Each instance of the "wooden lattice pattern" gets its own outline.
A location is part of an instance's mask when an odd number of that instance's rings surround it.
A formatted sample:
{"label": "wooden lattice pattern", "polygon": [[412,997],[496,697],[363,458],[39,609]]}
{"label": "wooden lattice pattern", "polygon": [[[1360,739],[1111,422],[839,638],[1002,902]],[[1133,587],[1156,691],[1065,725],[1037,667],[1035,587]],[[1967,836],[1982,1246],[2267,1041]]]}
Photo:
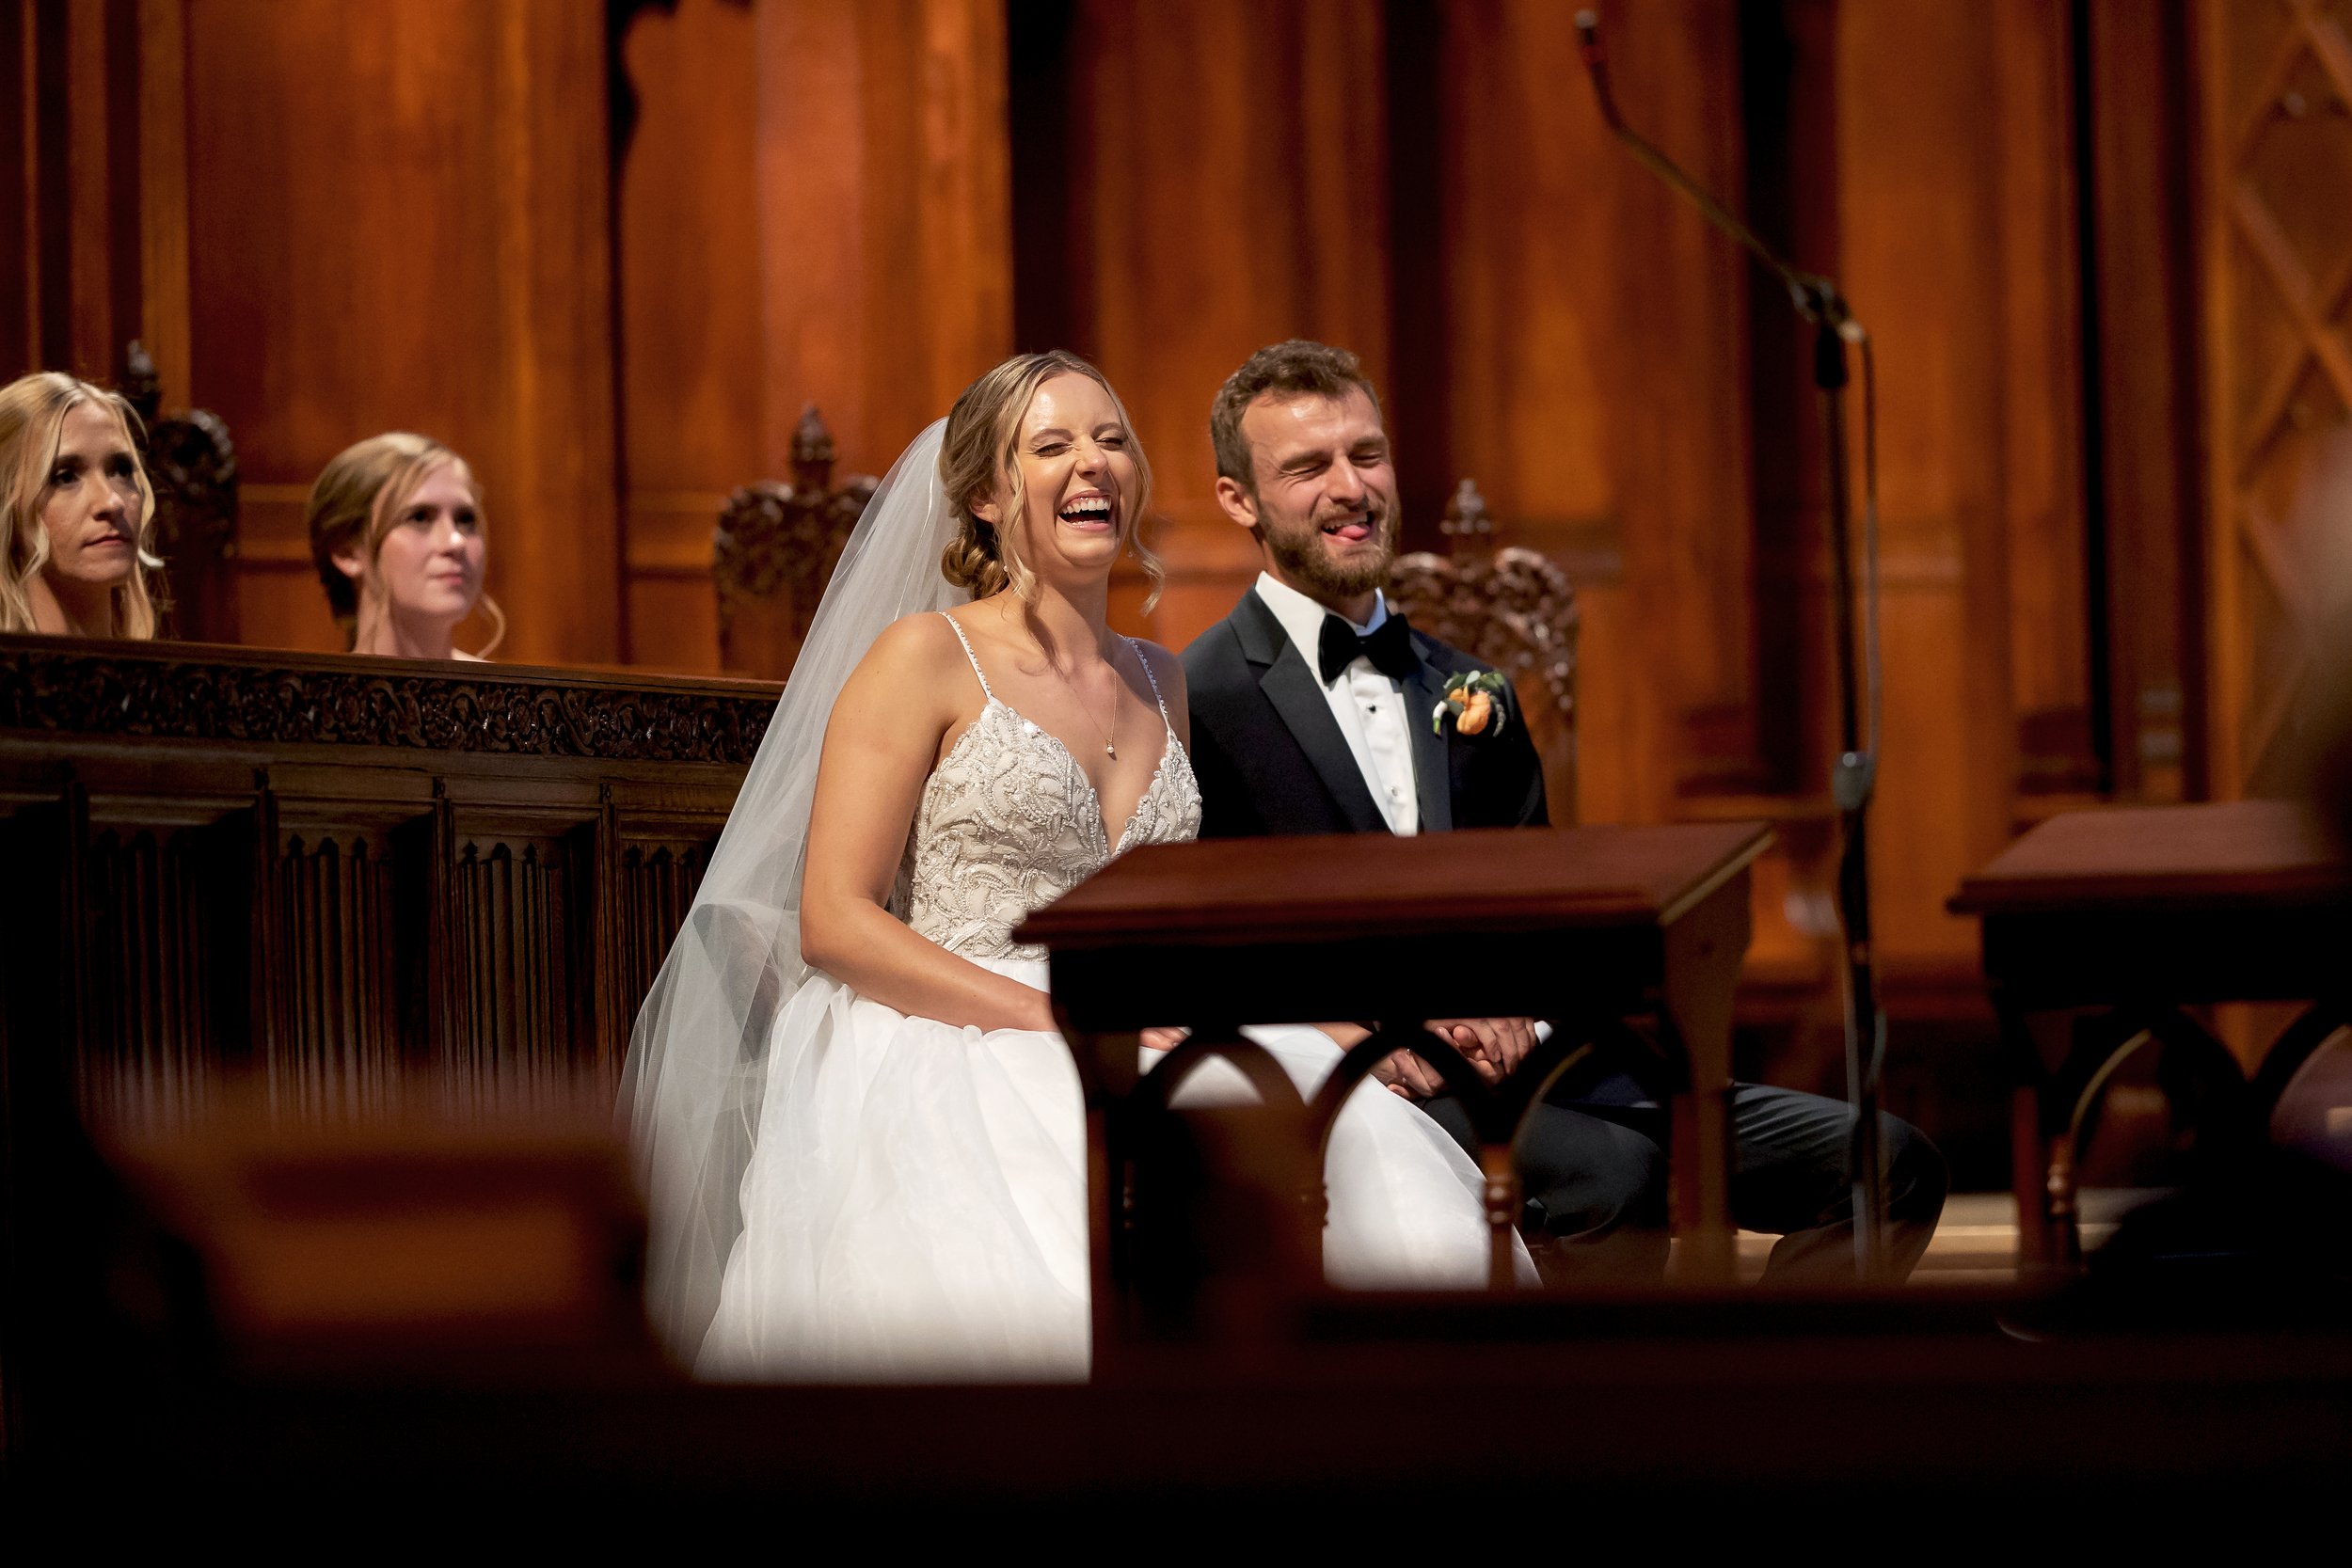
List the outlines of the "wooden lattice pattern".
{"label": "wooden lattice pattern", "polygon": [[2199,17],[2204,139],[2204,257],[2210,493],[2210,760],[2216,795],[2241,794],[2282,733],[2309,674],[2316,590],[2296,499],[2309,461],[2352,412],[2352,0],[2207,0]]}

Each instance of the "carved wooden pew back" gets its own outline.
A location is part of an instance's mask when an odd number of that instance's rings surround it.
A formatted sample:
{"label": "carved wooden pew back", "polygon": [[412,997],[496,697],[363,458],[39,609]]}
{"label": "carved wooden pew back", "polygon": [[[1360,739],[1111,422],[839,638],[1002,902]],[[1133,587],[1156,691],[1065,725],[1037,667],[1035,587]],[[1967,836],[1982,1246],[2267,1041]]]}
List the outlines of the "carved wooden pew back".
{"label": "carved wooden pew back", "polygon": [[782,681],[790,672],[839,556],[879,482],[869,476],[852,475],[836,486],[831,478],[837,449],[814,404],[806,406],[793,436],[791,482],[760,481],[732,492],[722,510],[714,536],[713,577],[717,601],[722,667],[726,672]]}
{"label": "carved wooden pew back", "polygon": [[575,1095],[615,1084],[634,1014],[682,917],[773,705],[775,688],[758,683],[598,674],[160,644],[84,644],[0,637],[0,863],[10,867],[0,914],[0,1044],[11,1103],[30,1109],[53,1086],[87,1111],[167,1118],[201,1108],[228,1078],[260,1079],[276,1109],[298,1116],[363,1112],[420,1082],[457,1102]]}
{"label": "carved wooden pew back", "polygon": [[122,391],[141,419],[142,457],[155,499],[154,546],[166,564],[162,636],[194,641],[234,643],[238,639],[237,569],[239,474],[234,446],[225,421],[206,409],[185,409],[165,417],[155,366],[139,341],[128,344]]}

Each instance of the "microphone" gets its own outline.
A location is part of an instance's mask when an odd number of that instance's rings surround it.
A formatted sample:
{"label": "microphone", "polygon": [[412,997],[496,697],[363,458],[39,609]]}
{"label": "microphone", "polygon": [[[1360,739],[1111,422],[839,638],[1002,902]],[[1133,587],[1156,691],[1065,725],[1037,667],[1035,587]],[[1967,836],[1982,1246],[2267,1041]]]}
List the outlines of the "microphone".
{"label": "microphone", "polygon": [[1618,124],[1613,99],[1607,85],[1605,52],[1599,37],[1597,14],[1590,8],[1578,11],[1573,20],[1580,40],[1580,54],[1601,104],[1604,117],[1613,128]]}
{"label": "microphone", "polygon": [[1698,209],[1708,222],[1747,251],[1782,282],[1799,314],[1807,321],[1829,327],[1844,342],[1860,345],[1868,335],[1851,314],[1835,283],[1825,277],[1799,271],[1779,257],[1736,215],[1727,210],[1661,150],[1624,122],[1613,95],[1597,12],[1587,8],[1577,12],[1573,20],[1579,38],[1579,53],[1594,91],[1597,107],[1607,127],[1643,164]]}

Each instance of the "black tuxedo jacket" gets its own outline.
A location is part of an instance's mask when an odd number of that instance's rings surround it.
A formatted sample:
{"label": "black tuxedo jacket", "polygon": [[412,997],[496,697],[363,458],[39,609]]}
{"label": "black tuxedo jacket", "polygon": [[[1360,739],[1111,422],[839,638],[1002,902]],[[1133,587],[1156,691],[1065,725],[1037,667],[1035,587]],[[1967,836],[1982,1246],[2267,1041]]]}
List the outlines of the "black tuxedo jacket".
{"label": "black tuxedo jacket", "polygon": [[[1314,670],[1289,639],[1277,617],[1252,588],[1227,618],[1200,636],[1183,654],[1189,693],[1191,759],[1204,801],[1201,837],[1227,837],[1386,832],[1387,825],[1340,729]],[[1432,732],[1431,717],[1448,676],[1488,667],[1416,629],[1410,634],[1419,667],[1403,684],[1422,832],[1548,824],[1541,766],[1508,687],[1501,699],[1505,721],[1476,736]]]}

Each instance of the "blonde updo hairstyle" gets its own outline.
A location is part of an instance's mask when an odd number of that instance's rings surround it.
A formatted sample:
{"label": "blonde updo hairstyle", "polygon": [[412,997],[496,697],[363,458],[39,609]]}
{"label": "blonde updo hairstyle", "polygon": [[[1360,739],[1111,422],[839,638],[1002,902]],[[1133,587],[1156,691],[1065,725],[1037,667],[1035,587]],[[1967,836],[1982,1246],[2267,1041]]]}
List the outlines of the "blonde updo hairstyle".
{"label": "blonde updo hairstyle", "polygon": [[[335,559],[338,554],[358,553],[373,564],[387,535],[414,494],[436,469],[453,464],[472,496],[477,512],[483,511],[481,487],[462,456],[431,437],[405,432],[390,432],[359,441],[332,458],[315,481],[307,504],[307,519],[314,562],[330,608],[349,645],[357,641],[359,584],[343,571]],[[476,605],[492,622],[492,634],[479,654],[485,658],[504,639],[507,618],[485,590]]]}
{"label": "blonde updo hairstyle", "polygon": [[[115,416],[135,454],[141,431],[136,414],[120,395],[61,372],[44,372],[26,375],[0,389],[0,507],[5,507],[5,562],[0,563],[0,632],[30,632],[35,629],[30,584],[48,563],[51,546],[41,517],[68,413],[84,403],[101,405]],[[153,639],[158,622],[155,590],[148,578],[165,565],[151,550],[155,500],[143,463],[134,462],[139,506],[135,536],[135,566],[122,584],[111,590],[115,629],[120,639]]]}
{"label": "blonde updo hairstyle", "polygon": [[977,516],[975,506],[994,499],[1008,520],[1022,515],[1025,499],[1017,454],[1021,423],[1041,386],[1058,375],[1083,374],[1102,387],[1125,428],[1137,479],[1131,495],[1122,493],[1118,532],[1122,546],[1134,554],[1150,585],[1143,608],[1147,613],[1156,602],[1165,573],[1160,561],[1139,537],[1139,523],[1147,515],[1152,485],[1151,467],[1122,401],[1099,370],[1073,353],[1056,350],[1014,356],[979,377],[958,397],[949,413],[939,460],[940,479],[959,519],[959,533],[943,553],[942,569],[948,581],[979,599],[1009,588],[1025,604],[1035,602],[1039,585],[1013,535]]}

